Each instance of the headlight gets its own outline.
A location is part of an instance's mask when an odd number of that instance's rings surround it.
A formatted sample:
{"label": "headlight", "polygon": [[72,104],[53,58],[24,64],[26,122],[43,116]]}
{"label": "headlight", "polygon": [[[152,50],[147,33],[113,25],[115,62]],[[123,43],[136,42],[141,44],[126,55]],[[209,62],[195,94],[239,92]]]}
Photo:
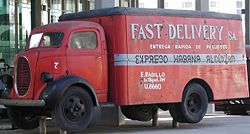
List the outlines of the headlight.
{"label": "headlight", "polygon": [[54,78],[52,74],[47,72],[43,72],[41,75],[41,80],[43,83],[47,83],[52,81]]}

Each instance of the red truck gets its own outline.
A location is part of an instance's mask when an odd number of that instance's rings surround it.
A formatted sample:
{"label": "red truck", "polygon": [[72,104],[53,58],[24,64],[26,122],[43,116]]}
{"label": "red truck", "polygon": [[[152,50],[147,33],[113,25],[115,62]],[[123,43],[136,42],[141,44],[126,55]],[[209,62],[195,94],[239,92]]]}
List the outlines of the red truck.
{"label": "red truck", "polygon": [[17,54],[14,66],[14,87],[5,98],[0,99],[0,103],[8,107],[13,120],[19,128],[32,129],[37,127],[39,116],[52,116],[59,127],[70,132],[78,132],[83,130],[87,127],[93,116],[93,108],[108,103],[112,103],[121,107],[123,114],[127,117],[134,120],[145,121],[151,120],[158,108],[169,111],[174,120],[183,123],[197,123],[201,121],[207,110],[208,103],[215,101],[249,97],[247,74],[246,57],[240,16],[227,14],[204,12],[157,9],[141,9],[116,7],[114,8],[100,9],[77,13],[67,14],[60,17],[60,22],[46,25],[33,29],[27,43],[25,50]]}

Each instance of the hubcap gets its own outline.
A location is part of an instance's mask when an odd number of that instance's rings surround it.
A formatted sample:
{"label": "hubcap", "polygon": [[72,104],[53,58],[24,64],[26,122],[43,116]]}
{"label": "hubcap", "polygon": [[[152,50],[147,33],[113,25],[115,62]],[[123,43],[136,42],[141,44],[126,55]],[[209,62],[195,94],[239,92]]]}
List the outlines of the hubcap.
{"label": "hubcap", "polygon": [[187,102],[187,106],[188,110],[192,113],[198,113],[201,109],[202,105],[201,107],[201,99],[199,95],[195,94],[191,94],[188,99]]}
{"label": "hubcap", "polygon": [[73,96],[69,98],[65,101],[63,108],[63,111],[66,118],[71,121],[74,122],[79,121],[83,116],[84,118],[85,112],[85,105],[83,100],[78,97],[74,96]]}

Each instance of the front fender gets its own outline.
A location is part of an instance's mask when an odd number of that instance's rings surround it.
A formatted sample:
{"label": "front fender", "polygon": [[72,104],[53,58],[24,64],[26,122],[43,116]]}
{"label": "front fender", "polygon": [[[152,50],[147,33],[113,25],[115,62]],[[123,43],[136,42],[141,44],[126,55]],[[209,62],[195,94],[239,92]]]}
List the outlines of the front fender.
{"label": "front fender", "polygon": [[40,99],[45,101],[47,109],[48,108],[53,108],[60,99],[64,94],[67,89],[72,86],[75,85],[82,87],[87,90],[90,94],[92,98],[95,105],[98,106],[99,104],[97,98],[97,96],[93,87],[84,79],[80,77],[74,76],[63,76],[49,83],[48,84],[42,92],[40,96]]}

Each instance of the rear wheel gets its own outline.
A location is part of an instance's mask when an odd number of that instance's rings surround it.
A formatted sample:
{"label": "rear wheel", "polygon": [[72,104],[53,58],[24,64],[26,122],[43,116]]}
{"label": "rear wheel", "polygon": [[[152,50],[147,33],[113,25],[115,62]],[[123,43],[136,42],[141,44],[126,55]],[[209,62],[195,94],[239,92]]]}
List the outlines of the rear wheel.
{"label": "rear wheel", "polygon": [[208,101],[207,95],[204,88],[200,85],[196,83],[190,83],[185,89],[183,95],[182,101],[181,103],[171,104],[169,106],[170,113],[174,120],[175,120],[182,123],[196,123],[200,122],[205,115],[206,111],[207,111]]}
{"label": "rear wheel", "polygon": [[69,132],[78,132],[82,131],[87,127],[91,120],[93,115],[93,102],[91,97],[87,91],[79,87],[73,86],[75,87],[70,87],[64,94],[60,101],[56,104],[53,114],[53,118],[54,117],[57,124],[60,128]]}

